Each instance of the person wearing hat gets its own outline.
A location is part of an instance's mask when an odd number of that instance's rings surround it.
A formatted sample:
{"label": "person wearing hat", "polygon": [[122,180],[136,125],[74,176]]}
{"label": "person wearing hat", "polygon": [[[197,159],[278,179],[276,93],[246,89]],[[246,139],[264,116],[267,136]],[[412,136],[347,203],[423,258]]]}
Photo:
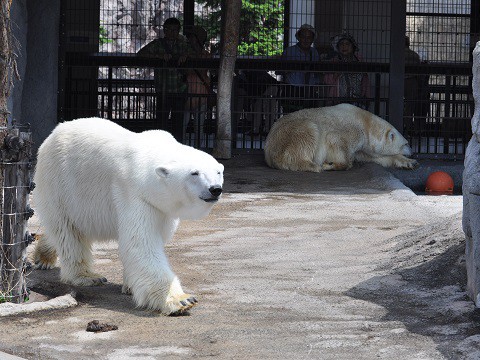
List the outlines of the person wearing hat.
{"label": "person wearing hat", "polygon": [[[349,102],[364,109],[368,109],[370,92],[370,85],[368,75],[365,73],[337,72],[325,74],[324,78],[324,82],[328,87],[328,94],[330,98],[337,98],[337,99],[328,104],[334,104],[344,102]],[[361,57],[358,52],[359,48],[356,41],[351,34],[343,33],[335,36],[331,40],[331,44],[334,54],[330,61],[339,62],[356,62],[361,61]]]}
{"label": "person wearing hat", "polygon": [[[314,95],[316,90],[316,85],[320,84],[321,80],[320,76],[314,72],[304,71],[294,71],[283,74],[285,84],[284,99],[282,103],[285,112],[298,110],[302,108],[309,107],[313,105],[312,101],[307,101],[314,99]],[[309,24],[303,24],[298,30],[295,35],[297,42],[295,45],[285,48],[281,57],[282,60],[299,60],[309,62],[316,62],[320,60],[319,52],[312,46],[316,37],[316,31],[314,27]],[[300,101],[297,99],[304,99]]]}
{"label": "person wearing hat", "polygon": [[176,18],[167,18],[163,25],[163,29],[164,37],[153,40],[138,51],[138,55],[163,59],[165,66],[161,68],[154,68],[154,79],[156,95],[156,118],[159,128],[170,132],[179,142],[183,142],[184,130],[184,121],[183,117],[187,91],[186,72],[175,67],[184,63],[189,56],[194,52],[191,47],[184,37],[180,35],[181,25],[180,21]]}

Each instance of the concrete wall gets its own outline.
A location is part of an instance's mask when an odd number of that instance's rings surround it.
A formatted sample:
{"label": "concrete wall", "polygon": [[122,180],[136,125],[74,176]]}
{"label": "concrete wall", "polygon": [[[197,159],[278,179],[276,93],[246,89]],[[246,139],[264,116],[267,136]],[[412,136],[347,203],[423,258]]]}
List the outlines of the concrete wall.
{"label": "concrete wall", "polygon": [[13,2],[11,15],[12,21],[12,31],[19,45],[17,61],[20,79],[15,81],[9,101],[9,108],[11,115],[9,120],[21,124],[30,123],[32,132],[35,151],[57,124],[58,58],[59,22],[60,16],[60,0],[17,0]]}

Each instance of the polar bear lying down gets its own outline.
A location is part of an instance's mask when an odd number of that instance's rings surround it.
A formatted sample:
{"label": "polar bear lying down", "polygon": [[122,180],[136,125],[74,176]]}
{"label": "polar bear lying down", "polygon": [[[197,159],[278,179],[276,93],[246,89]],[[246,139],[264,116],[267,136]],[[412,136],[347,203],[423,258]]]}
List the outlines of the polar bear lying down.
{"label": "polar bear lying down", "polygon": [[120,260],[123,264],[123,292],[131,292],[137,305],[160,311],[165,314],[180,313],[192,307],[197,301],[193,296],[184,293],[177,277],[171,269],[164,250],[164,244],[172,238],[180,219],[197,219],[207,215],[222,193],[224,167],[208,154],[179,143],[167,132],[156,130],[139,133],[133,133],[107,120],[96,118],[76,120],[59,124],[39,148],[34,180],[36,184],[34,194],[37,212],[46,232],[35,248],[35,261],[38,268],[49,268],[54,267],[58,253],[61,266],[61,281],[81,286],[99,285],[107,280],[93,271],[91,248],[93,240],[118,239]]}
{"label": "polar bear lying down", "polygon": [[385,167],[393,167],[407,169],[415,169],[418,165],[417,161],[406,157],[411,155],[411,150],[406,139],[388,122],[369,112],[349,104],[340,104],[335,106],[300,110],[286,115],[274,123],[267,137],[265,145],[265,160],[270,167],[287,170],[300,171],[346,170],[352,167],[354,161],[367,162],[374,162]]}

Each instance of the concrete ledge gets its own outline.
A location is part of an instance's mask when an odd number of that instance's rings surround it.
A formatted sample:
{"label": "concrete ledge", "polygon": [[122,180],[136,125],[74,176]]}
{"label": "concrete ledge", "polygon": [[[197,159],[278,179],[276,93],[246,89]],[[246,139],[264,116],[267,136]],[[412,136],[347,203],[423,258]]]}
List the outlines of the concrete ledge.
{"label": "concrete ledge", "polygon": [[[44,302],[37,302],[21,304],[10,303],[6,303],[0,304],[0,317],[4,316],[8,316],[22,314],[26,314],[46,310],[58,309],[62,309],[74,306],[78,304],[74,297],[70,294],[57,297]],[[4,360],[1,358],[0,356],[0,360]]]}
{"label": "concrete ledge", "polygon": [[0,360],[27,360],[23,358],[22,358],[12,355],[2,352],[0,352]]}
{"label": "concrete ledge", "polygon": [[417,193],[424,192],[427,178],[432,173],[436,171],[443,171],[448,173],[452,178],[454,182],[454,194],[461,194],[462,190],[464,162],[459,160],[455,161],[441,160],[419,160],[420,167],[414,170],[409,170],[389,169],[389,171],[405,185]]}

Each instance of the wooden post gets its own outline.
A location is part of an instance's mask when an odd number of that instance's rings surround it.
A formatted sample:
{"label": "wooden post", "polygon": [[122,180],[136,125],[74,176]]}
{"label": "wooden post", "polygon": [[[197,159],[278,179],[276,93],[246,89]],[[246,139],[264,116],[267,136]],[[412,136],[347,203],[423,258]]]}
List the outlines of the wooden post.
{"label": "wooden post", "polygon": [[7,114],[8,116],[7,103],[11,81],[11,75],[13,60],[12,55],[10,23],[10,14],[11,0],[0,0],[0,128],[6,127],[7,123]]}
{"label": "wooden post", "polygon": [[26,269],[26,248],[31,239],[26,230],[28,218],[34,214],[28,204],[28,195],[33,187],[30,180],[30,172],[33,166],[31,162],[31,133],[20,133],[18,129],[10,129],[4,143],[4,147],[1,152],[1,168],[3,168],[4,181],[3,188],[3,206],[1,214],[2,228],[2,236],[0,259],[0,294],[4,301],[22,303],[28,296],[25,277]]}
{"label": "wooden post", "polygon": [[26,234],[26,223],[28,218],[32,213],[27,206],[27,198],[31,188],[30,180],[31,140],[31,133],[20,133],[19,129],[8,128],[8,114],[7,103],[13,77],[16,73],[16,67],[12,49],[10,13],[12,0],[0,0],[0,187],[1,191],[0,199],[0,301],[23,302],[28,295],[26,287],[25,274],[25,249],[30,238]]}

